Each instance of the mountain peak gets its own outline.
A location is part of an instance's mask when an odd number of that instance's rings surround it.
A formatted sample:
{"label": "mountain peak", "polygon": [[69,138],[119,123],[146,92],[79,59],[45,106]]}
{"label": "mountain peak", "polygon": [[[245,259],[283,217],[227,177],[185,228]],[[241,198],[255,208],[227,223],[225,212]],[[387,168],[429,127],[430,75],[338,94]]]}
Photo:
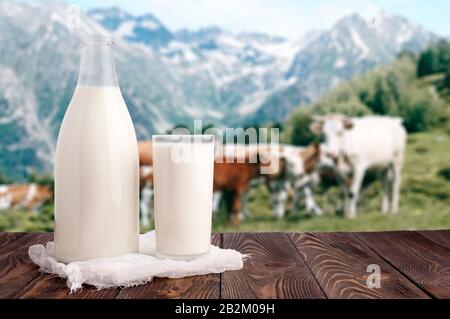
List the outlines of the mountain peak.
{"label": "mountain peak", "polygon": [[90,10],[87,12],[89,16],[97,22],[105,27],[110,30],[116,30],[123,22],[131,20],[133,16],[127,12],[117,7],[111,7],[107,8],[98,8]]}
{"label": "mountain peak", "polygon": [[170,31],[151,13],[135,16],[117,7],[110,7],[90,10],[88,13],[95,21],[113,32],[115,36],[126,39],[133,42],[140,42],[153,47],[158,47],[167,44],[173,37]]}
{"label": "mountain peak", "polygon": [[176,38],[183,42],[200,42],[207,41],[215,39],[226,32],[218,26],[209,26],[201,28],[194,30],[186,29],[186,28],[178,30],[176,33]]}

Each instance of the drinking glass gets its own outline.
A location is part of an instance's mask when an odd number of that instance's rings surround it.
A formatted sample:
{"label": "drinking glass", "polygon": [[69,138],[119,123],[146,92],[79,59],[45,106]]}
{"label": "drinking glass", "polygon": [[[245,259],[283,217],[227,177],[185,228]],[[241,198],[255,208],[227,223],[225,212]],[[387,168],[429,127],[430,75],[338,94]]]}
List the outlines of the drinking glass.
{"label": "drinking glass", "polygon": [[156,232],[156,250],[159,257],[175,259],[187,260],[209,253],[211,240],[212,205],[214,160],[214,135],[156,135],[152,137],[154,181],[155,228]]}

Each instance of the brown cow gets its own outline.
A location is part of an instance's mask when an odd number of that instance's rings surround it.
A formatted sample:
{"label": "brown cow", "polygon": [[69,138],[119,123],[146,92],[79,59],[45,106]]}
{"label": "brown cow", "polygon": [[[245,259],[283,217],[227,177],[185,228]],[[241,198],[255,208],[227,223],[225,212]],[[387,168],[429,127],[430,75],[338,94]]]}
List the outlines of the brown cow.
{"label": "brown cow", "polygon": [[[228,150],[233,148],[234,160],[232,163],[229,159],[229,155],[226,151],[216,156],[214,167],[214,181],[213,185],[215,196],[215,210],[217,210],[218,202],[220,199],[219,193],[228,192],[232,195],[231,200],[231,224],[238,225],[243,216],[247,199],[247,193],[253,181],[263,178],[267,181],[278,178],[285,171],[284,162],[280,158],[271,153],[270,149],[259,149],[255,146],[233,145],[227,145]],[[279,161],[278,165],[275,165],[276,169],[268,174],[262,175],[262,168],[271,166],[272,161]],[[244,157],[237,161],[236,154]]]}
{"label": "brown cow", "polygon": [[139,141],[138,143],[139,157],[139,162],[140,166],[152,166],[153,164],[153,159],[152,152],[153,154],[152,146],[152,142],[153,141],[150,140],[146,141]]}
{"label": "brown cow", "polygon": [[8,209],[12,208],[25,207],[29,209],[34,209],[46,201],[52,199],[53,195],[52,191],[46,186],[34,184],[13,184],[9,185],[0,185],[0,209]]}

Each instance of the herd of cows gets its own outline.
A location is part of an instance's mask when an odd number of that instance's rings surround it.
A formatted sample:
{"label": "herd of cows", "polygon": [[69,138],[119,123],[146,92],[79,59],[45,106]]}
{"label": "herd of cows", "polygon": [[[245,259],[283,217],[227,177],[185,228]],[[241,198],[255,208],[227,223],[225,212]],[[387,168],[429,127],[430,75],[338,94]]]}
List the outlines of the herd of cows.
{"label": "herd of cows", "polygon": [[[324,136],[324,143],[300,147],[280,144],[275,147],[271,145],[259,145],[227,144],[217,148],[214,170],[214,211],[218,210],[220,201],[224,193],[231,194],[228,205],[230,221],[237,225],[247,214],[247,194],[252,185],[265,182],[269,190],[273,212],[277,218],[283,218],[286,210],[286,205],[291,195],[294,206],[303,195],[307,212],[319,215],[324,214],[315,201],[311,189],[311,184],[319,182],[322,174],[331,170],[339,183],[343,191],[343,210],[346,217],[353,218],[357,216],[357,205],[364,175],[369,168],[377,167],[386,169],[381,213],[398,212],[401,174],[407,135],[400,118],[373,116],[350,118],[338,114],[331,114],[326,116],[315,118],[309,129],[315,134]],[[147,226],[152,215],[151,202],[153,195],[152,154],[151,141],[139,143],[139,150],[141,169],[141,215],[143,224]],[[268,164],[272,166],[275,160],[278,165],[276,170],[266,174],[261,173]],[[234,161],[225,160],[230,156],[234,156]]]}
{"label": "herd of cows", "polygon": [[[382,213],[397,213],[399,206],[400,183],[407,135],[400,118],[373,116],[351,118],[338,114],[330,114],[325,116],[315,118],[309,128],[313,133],[324,136],[324,142],[303,147],[281,144],[260,145],[226,144],[216,148],[216,158],[214,166],[213,201],[214,212],[218,210],[222,199],[226,199],[230,223],[237,224],[249,213],[246,206],[248,190],[255,184],[265,183],[270,193],[273,214],[278,218],[283,218],[287,208],[288,198],[295,206],[303,196],[306,211],[320,216],[323,212],[316,202],[311,189],[311,185],[319,182],[325,172],[332,172],[342,189],[343,197],[343,210],[346,217],[351,218],[356,217],[359,194],[365,173],[369,168],[378,167],[385,169],[382,207]],[[53,195],[49,187],[33,184],[21,184],[19,185],[0,185],[0,210],[22,206],[31,209],[37,209],[44,202],[52,199]],[[151,141],[140,141],[139,148],[141,201],[140,206],[142,225],[148,226],[152,217],[153,183],[153,161]],[[264,173],[268,165],[277,168]]]}

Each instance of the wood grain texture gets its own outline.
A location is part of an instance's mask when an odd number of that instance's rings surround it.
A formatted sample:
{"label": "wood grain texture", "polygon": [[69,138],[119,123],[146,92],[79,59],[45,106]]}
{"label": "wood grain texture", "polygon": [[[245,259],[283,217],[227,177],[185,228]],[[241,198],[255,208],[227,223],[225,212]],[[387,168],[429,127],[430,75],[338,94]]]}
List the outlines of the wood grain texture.
{"label": "wood grain texture", "polygon": [[434,297],[439,298],[450,298],[450,251],[436,244],[422,236],[412,231],[402,231],[399,232],[361,233],[354,235],[357,236],[392,265],[424,290]]}
{"label": "wood grain texture", "polygon": [[450,249],[450,230],[441,230],[437,231],[415,231],[424,237],[437,244],[445,248]]}
{"label": "wood grain texture", "polygon": [[15,297],[16,293],[34,279],[40,275],[38,268],[28,257],[28,249],[30,245],[39,244],[43,244],[52,239],[54,235],[51,233],[29,233],[19,238],[10,244],[0,249],[0,298],[10,298]]}
{"label": "wood grain texture", "polygon": [[19,290],[14,298],[29,299],[114,299],[118,294],[120,290],[118,288],[103,290],[98,290],[94,287],[90,286],[86,286],[74,293],[70,293],[69,289],[67,286],[66,280],[53,275],[42,273],[26,286]]}
{"label": "wood grain texture", "polygon": [[0,233],[0,249],[8,245],[16,240],[21,237],[25,235],[27,233],[19,232],[7,232],[9,233],[4,232],[2,233]]}
{"label": "wood grain texture", "polygon": [[[173,298],[177,299],[182,298],[189,299],[193,298],[208,299],[216,299],[220,298],[220,274],[211,274],[203,276],[197,276],[173,279],[161,278],[154,278],[153,281],[144,285],[125,289],[122,289],[116,298],[140,298],[145,299],[168,298]],[[220,247],[222,244],[222,238],[221,234],[214,234],[212,237],[212,243],[215,245]]]}
{"label": "wood grain texture", "polygon": [[221,297],[225,299],[232,298],[326,298],[303,260],[287,234],[283,233],[224,233],[223,238],[223,248],[235,249],[250,256],[245,262],[243,270],[226,272],[222,274],[221,289]]}
{"label": "wood grain texture", "polygon": [[[428,296],[371,250],[359,240],[348,233],[306,233],[302,234],[290,234],[291,238],[321,286],[328,298],[427,298]],[[367,270],[369,264],[378,264],[381,269],[381,288],[373,289],[368,288],[367,280],[370,274]]]}
{"label": "wood grain texture", "polygon": [[[450,298],[450,231],[404,231],[400,232],[359,233],[318,233],[296,234],[274,233],[244,233],[218,234],[213,237],[214,243],[225,248],[233,248],[250,255],[250,259],[245,262],[243,270],[209,275],[178,279],[155,278],[151,283],[133,288],[100,290],[87,286],[77,293],[69,294],[65,280],[51,275],[40,273],[28,256],[28,247],[33,244],[42,244],[52,239],[53,233],[0,233],[0,298],[181,298],[381,298],[425,298],[429,297]],[[378,264],[381,268],[381,289],[368,289],[366,281],[369,275],[366,267],[370,264]]]}

